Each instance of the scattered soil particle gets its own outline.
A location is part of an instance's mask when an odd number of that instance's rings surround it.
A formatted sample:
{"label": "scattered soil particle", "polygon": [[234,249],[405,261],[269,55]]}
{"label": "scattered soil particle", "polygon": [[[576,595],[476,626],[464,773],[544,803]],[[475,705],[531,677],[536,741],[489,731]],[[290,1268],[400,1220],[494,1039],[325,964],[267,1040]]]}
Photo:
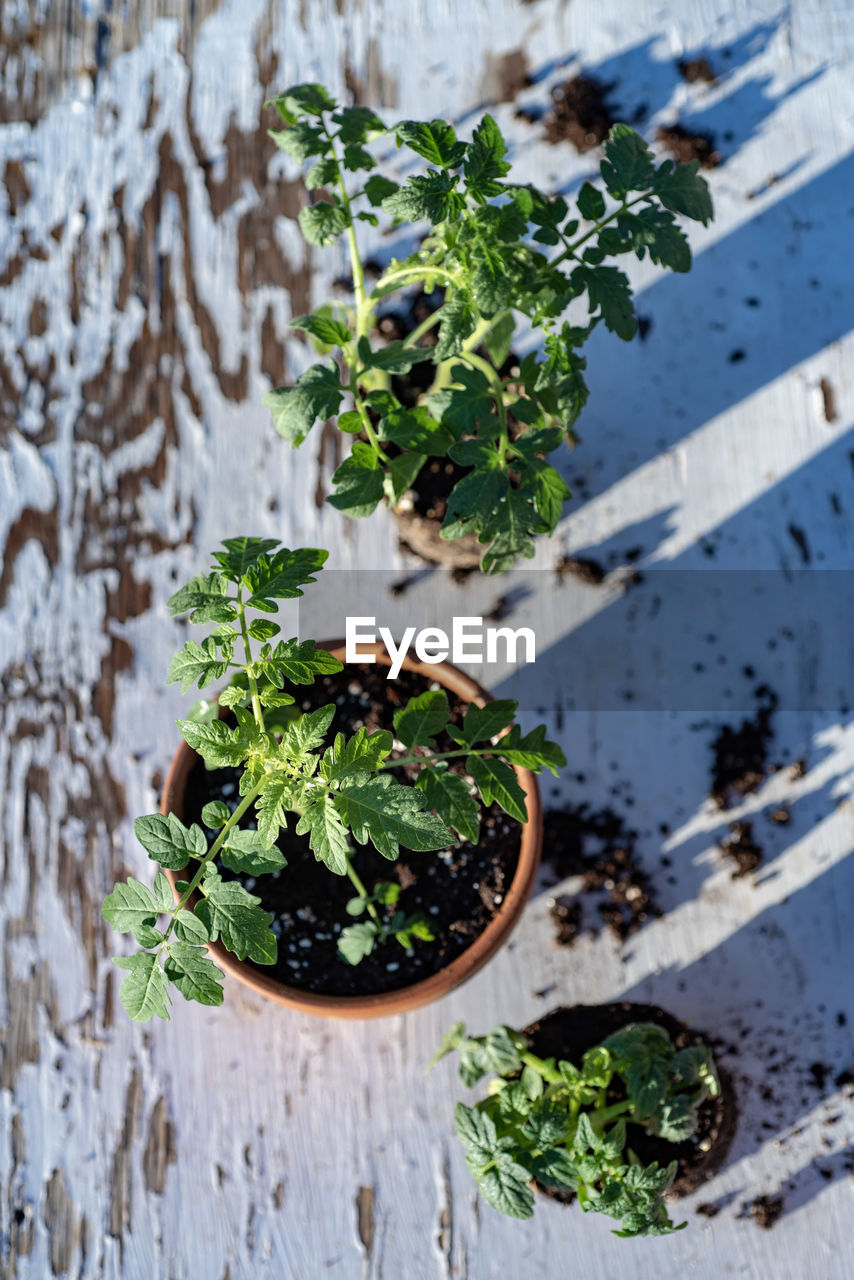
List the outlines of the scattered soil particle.
{"label": "scattered soil particle", "polygon": [[784,1202],[782,1196],[773,1197],[768,1195],[762,1195],[750,1201],[743,1202],[739,1218],[748,1218],[754,1221],[761,1227],[767,1230],[772,1228],[783,1213]]}
{"label": "scattered soil particle", "polygon": [[615,121],[609,104],[607,100],[614,86],[604,84],[593,78],[580,74],[552,88],[553,105],[545,120],[544,139],[553,144],[568,141],[573,144],[579,153],[584,153],[602,144],[607,137]]}
{"label": "scattered soil particle", "polygon": [[[377,993],[399,989],[437,972],[471,944],[494,916],[513,879],[518,861],[520,825],[493,806],[482,811],[480,838],[476,846],[464,841],[436,853],[411,853],[402,849],[400,860],[391,864],[369,846],[357,846],[352,856],[356,870],[370,889],[376,882],[396,879],[402,888],[397,906],[407,914],[425,913],[436,935],[434,941],[419,941],[410,952],[393,942],[378,948],[355,967],[347,965],[337,954],[337,936],[350,921],[345,908],[353,893],[348,877],[332,875],[310,850],[307,836],[296,836],[293,822],[277,842],[288,862],[285,870],[256,879],[238,876],[274,916],[273,929],[280,942],[275,966],[258,966],[260,972],[298,989],[337,995]],[[390,725],[394,712],[411,697],[435,685],[417,674],[403,671],[395,682],[387,681],[382,669],[346,670],[321,678],[301,692],[297,707],[305,712],[334,702],[337,708],[329,739],[338,731],[350,736],[363,725],[370,731]],[[212,799],[224,799],[232,809],[237,805],[238,769],[207,770],[199,759],[189,775],[182,816],[186,822],[199,821],[203,804]],[[460,723],[466,706],[451,695],[452,723]],[[455,745],[448,735],[440,735],[440,750],[451,750]]]}
{"label": "scattered soil particle", "polygon": [[710,1219],[716,1217],[720,1211],[720,1207],[713,1203],[704,1203],[697,1206],[695,1212],[699,1215]]}
{"label": "scattered soil particle", "polygon": [[835,421],[838,417],[838,412],[836,406],[835,392],[831,383],[826,377],[822,377],[819,384],[822,397],[823,413],[826,422],[830,423]]}
{"label": "scattered soil particle", "polygon": [[718,846],[723,853],[735,861],[736,866],[732,873],[732,879],[741,878],[755,871],[762,862],[763,850],[753,838],[752,823],[743,821],[729,824],[732,834],[724,840]]}
{"label": "scattered soil particle", "polygon": [[680,60],[677,63],[678,70],[685,81],[690,84],[700,82],[715,84],[717,79],[707,58],[701,56],[690,59]]}
{"label": "scattered soil particle", "polygon": [[777,696],[764,685],[756,689],[756,696],[762,703],[753,718],[744,720],[738,729],[724,725],[712,745],[714,760],[710,795],[720,809],[726,809],[760,787],[768,772],[767,759],[768,745],[773,733],[771,718],[777,703]]}
{"label": "scattered soil particle", "polygon": [[696,159],[702,168],[712,169],[721,163],[722,156],[716,149],[713,135],[705,133],[693,133],[682,125],[676,124],[668,127],[662,126],[657,130],[656,139],[669,150],[678,163],[686,163]]}
{"label": "scattered soil particle", "polygon": [[408,590],[417,580],[417,575],[413,574],[400,579],[389,585],[388,590],[389,594],[393,597],[399,597],[405,594]]}
{"label": "scattered soil particle", "polygon": [[499,622],[508,616],[512,611],[512,601],[510,595],[503,595],[498,597],[490,611],[485,615],[485,619],[492,622]]}
{"label": "scattered soil particle", "polygon": [[[581,894],[603,894],[605,900],[598,904],[598,912],[603,924],[622,942],[653,918],[661,915],[650,876],[642,869],[635,852],[637,833],[626,828],[623,819],[609,808],[591,812],[586,804],[547,811],[544,816],[543,860],[560,880],[573,876],[582,876]],[[550,910],[556,925],[556,940],[564,945],[573,945],[582,930],[582,903],[561,897]]]}
{"label": "scattered soil particle", "polygon": [[[708,1037],[680,1022],[670,1014],[656,1006],[626,1002],[556,1009],[524,1030],[531,1040],[533,1051],[541,1057],[554,1057],[580,1065],[584,1052],[598,1045],[612,1033],[633,1022],[650,1022],[665,1029],[678,1049],[710,1042]],[[716,1173],[726,1157],[736,1128],[738,1108],[729,1078],[716,1063],[722,1089],[717,1098],[705,1100],[698,1109],[697,1132],[682,1143],[670,1143],[644,1131],[638,1126],[632,1126],[632,1149],[644,1165],[657,1160],[661,1166],[676,1158],[679,1168],[667,1198],[689,1195]],[[575,1193],[538,1186],[538,1190],[561,1203],[570,1204],[575,1198]]]}
{"label": "scattered soil particle", "polygon": [[791,813],[788,807],[784,806],[780,806],[771,810],[768,815],[770,821],[776,825],[788,825],[791,820]]}
{"label": "scattered soil particle", "polygon": [[804,777],[808,771],[808,765],[805,757],[801,757],[790,765],[789,770],[789,777],[793,780],[798,780]]}
{"label": "scattered soil particle", "polygon": [[549,908],[549,912],[555,923],[555,929],[554,940],[557,945],[573,947],[581,931],[582,919],[582,903],[561,898],[553,902]]}
{"label": "scattered soil particle", "polygon": [[556,565],[556,572],[560,581],[570,574],[587,585],[597,586],[602,584],[607,576],[606,571],[600,563],[590,558],[567,556],[563,556]]}
{"label": "scattered soil particle", "polygon": [[823,1092],[828,1078],[831,1074],[832,1068],[827,1064],[819,1062],[813,1062],[808,1069],[810,1078],[809,1083],[814,1087]]}

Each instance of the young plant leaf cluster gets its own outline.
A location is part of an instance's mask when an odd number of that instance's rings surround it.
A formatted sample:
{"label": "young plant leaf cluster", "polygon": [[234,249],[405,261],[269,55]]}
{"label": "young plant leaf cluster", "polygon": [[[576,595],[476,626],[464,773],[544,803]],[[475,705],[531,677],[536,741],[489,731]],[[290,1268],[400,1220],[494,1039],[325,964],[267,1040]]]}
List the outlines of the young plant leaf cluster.
{"label": "young plant leaf cluster", "polygon": [[[402,121],[389,128],[368,108],[339,106],[320,85],[302,83],[272,101],[284,127],[270,132],[280,149],[309,167],[304,181],[315,198],[298,216],[303,235],[314,246],[327,246],[346,234],[353,276],[354,306],[327,305],[291,323],[311,336],[328,359],[309,368],[294,386],[275,389],[265,399],[280,435],[297,447],[317,422],[337,416],[339,428],[355,436],[350,454],[335,472],[331,504],[353,516],[368,516],[383,499],[397,505],[431,458],[447,456],[464,472],[450,495],[441,533],[448,540],[472,534],[486,546],[482,568],[492,574],[534,554],[534,535],[554,532],[570,490],[548,458],[572,432],[587,397],[581,348],[599,322],[626,341],[635,335],[637,323],[629,280],[613,260],[630,253],[681,273],[690,270],[691,252],[677,216],[708,223],[714,215],[707,185],[697,164],[658,163],[643,139],[626,125],[615,125],[605,145],[600,187],[585,181],[574,204],[509,179],[508,148],[494,119],[487,114],[465,142],[446,121]],[[359,220],[376,226],[383,215],[394,228],[410,222],[426,233],[414,254],[391,262],[369,291],[355,233]],[[442,291],[443,303],[405,339],[378,344],[372,337],[377,306],[392,294],[414,287]],[[374,141],[390,137],[427,167],[400,184],[379,173]],[[392,378],[427,360],[436,365],[433,385],[416,406],[406,408],[392,391]],[[519,315],[538,333],[542,348],[504,372]],[[587,304],[587,320],[572,325],[562,318],[570,303],[583,297]],[[435,346],[420,345],[425,333],[438,324]]]}
{"label": "young plant leaf cluster", "polygon": [[719,1086],[710,1050],[704,1045],[676,1049],[666,1031],[651,1023],[631,1023],[586,1052],[579,1064],[537,1057],[524,1034],[501,1025],[482,1037],[468,1037],[461,1022],[446,1035],[433,1062],[453,1051],[459,1051],[459,1074],[469,1088],[491,1073],[487,1097],[473,1107],[457,1104],[454,1125],[466,1151],[466,1161],[489,1205],[510,1216],[528,1219],[534,1212],[533,1180],[545,1187],[575,1191],[582,1208],[620,1220],[617,1236],[663,1235],[682,1228],[670,1220],[663,1198],[678,1171],[675,1159],[661,1169],[656,1162],[644,1166],[632,1151],[630,1126],[636,1125],[668,1142],[680,1143],[696,1132],[698,1107],[705,1098],[717,1096]]}
{"label": "young plant leaf cluster", "polygon": [[[393,862],[401,848],[425,853],[478,837],[480,806],[495,801],[520,822],[526,821],[525,796],[511,765],[556,771],[565,762],[560,748],[546,740],[542,725],[525,735],[513,723],[517,704],[505,701],[469,706],[460,726],[452,724],[446,693],[430,689],[397,710],[391,728],[346,735],[333,732],[334,704],[301,714],[289,689],[342,670],[340,662],[310,641],[280,638],[280,626],[271,619],[280,600],[301,596],[328,556],[323,550],[281,548],[275,539],[239,538],[225,541],[210,572],[193,579],[169,600],[170,612],[209,627],[203,641],[187,640],[171,661],[168,679],[186,690],[228,680],[217,704],[209,703],[200,715],[177,722],[184,738],[210,768],[233,767],[241,770],[236,807],[215,799],[204,806],[201,825],[185,825],[174,813],[138,817],[134,832],[151,859],[164,869],[182,873],[174,903],[167,878],[159,871],[151,888],[133,878],[116,886],[103,905],[103,915],[118,930],[132,934],[141,950],[115,962],[130,973],[119,990],[123,1005],[133,1019],[168,1018],[170,983],[187,998],[211,1005],[222,1003],[221,972],[207,956],[205,944],[218,941],[239,959],[275,964],[278,948],[270,914],[238,880],[223,877],[218,866],[256,878],[286,868],[276,839],[290,822],[332,874],[350,877],[356,891],[347,913],[366,918],[341,931],[339,949],[342,959],[353,964],[390,939],[407,948],[433,936],[426,919],[397,910],[399,887],[382,881],[369,893],[353,864],[354,845],[369,845]],[[408,765],[418,769],[414,782],[400,781],[393,771]],[[447,767],[454,758],[463,759],[472,783]],[[457,746],[439,751],[436,738],[445,732]]]}

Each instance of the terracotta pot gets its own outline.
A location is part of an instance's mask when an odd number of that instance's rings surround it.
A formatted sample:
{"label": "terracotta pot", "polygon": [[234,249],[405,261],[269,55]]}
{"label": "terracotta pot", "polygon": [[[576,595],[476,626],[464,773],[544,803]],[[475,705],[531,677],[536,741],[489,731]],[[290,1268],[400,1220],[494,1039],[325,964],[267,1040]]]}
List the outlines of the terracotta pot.
{"label": "terracotta pot", "polygon": [[[653,1023],[665,1030],[678,1048],[709,1042],[709,1037],[687,1025],[657,1006],[624,1001],[594,1006],[579,1005],[555,1009],[524,1030],[532,1042],[535,1053],[542,1057],[565,1058],[579,1064],[583,1053],[626,1025],[637,1022]],[[676,1177],[665,1198],[671,1200],[690,1194],[714,1175],[724,1162],[735,1133],[738,1111],[732,1081],[715,1063],[721,1088],[717,1098],[705,1100],[700,1106],[697,1138],[708,1146],[698,1146],[694,1139],[674,1144],[646,1134],[635,1126],[631,1126],[631,1146],[645,1164],[656,1159],[663,1166],[675,1159],[679,1162]],[[575,1193],[542,1186],[534,1182],[538,1191],[565,1204],[575,1201]]]}
{"label": "terracotta pot", "polygon": [[[307,992],[273,979],[232,955],[219,942],[208,944],[210,955],[221,968],[253,990],[291,1008],[323,1017],[363,1019],[400,1014],[440,999],[474,975],[503,945],[519,918],[534,885],[542,848],[542,814],[536,778],[529,770],[515,767],[517,778],[526,795],[528,822],[522,826],[518,866],[496,914],[476,940],[446,967],[408,987],[375,995],[335,996]],[[436,682],[463,701],[484,705],[492,696],[467,675],[448,663],[425,664],[407,657],[402,667]],[[173,812],[181,819],[186,782],[198,755],[182,741],[166,776],[160,812]],[[373,651],[380,665],[392,665],[383,645],[360,645],[362,651]],[[346,652],[342,641],[319,644],[344,663]],[[183,872],[166,871],[174,892],[176,880],[185,878]]]}

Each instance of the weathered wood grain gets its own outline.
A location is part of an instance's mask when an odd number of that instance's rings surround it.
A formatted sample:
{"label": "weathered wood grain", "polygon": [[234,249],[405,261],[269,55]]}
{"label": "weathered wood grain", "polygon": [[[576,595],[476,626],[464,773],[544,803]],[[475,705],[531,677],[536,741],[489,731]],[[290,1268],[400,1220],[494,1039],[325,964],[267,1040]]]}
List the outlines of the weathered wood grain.
{"label": "weathered wood grain", "polygon": [[[9,1276],[211,1280],[269,1277],[496,1277],[512,1271],[609,1279],[616,1274],[842,1280],[850,1274],[852,1104],[833,1077],[852,1066],[852,727],[840,708],[780,712],[774,757],[808,755],[810,771],[796,784],[782,770],[732,815],[761,823],[768,864],[758,884],[733,880],[713,849],[726,824],[707,802],[708,744],[728,705],[717,695],[708,712],[572,707],[561,673],[584,654],[593,680],[609,634],[631,630],[654,596],[648,582],[624,591],[619,566],[685,568],[850,570],[854,540],[852,269],[852,14],[830,1],[666,5],[608,0],[480,0],[423,7],[381,0],[43,5],[28,0],[0,14],[2,96],[0,242],[0,793],[0,1269]],[[396,117],[449,114],[465,132],[488,101],[511,136],[519,172],[551,190],[573,191],[597,161],[548,144],[516,107],[541,107],[566,69],[580,66],[614,85],[621,112],[649,132],[678,118],[715,132],[725,162],[710,176],[719,215],[711,231],[696,230],[693,275],[665,280],[635,264],[648,337],[628,348],[599,333],[590,346],[591,399],[567,473],[577,496],[557,542],[614,570],[601,589],[553,578],[554,546],[540,548],[535,573],[512,578],[515,624],[535,620],[543,656],[534,672],[496,669],[485,682],[550,722],[570,757],[562,793],[627,815],[667,910],[620,951],[606,935],[554,949],[544,886],[507,949],[463,991],[406,1018],[348,1027],[300,1019],[230,986],[223,1010],[179,1007],[170,1026],[131,1027],[116,1002],[115,948],[98,906],[115,877],[145,868],[129,819],[155,806],[182,702],[161,680],[180,627],[164,618],[166,596],[220,538],[246,529],[332,550],[331,567],[407,570],[388,518],[348,522],[321,502],[339,447],[329,431],[290,454],[275,437],[259,399],[270,383],[297,376],[310,354],[285,328],[344,271],[343,257],[309,252],[296,230],[301,184],[258,124],[270,89],[315,77]],[[670,1240],[623,1244],[604,1222],[544,1204],[532,1224],[506,1221],[479,1204],[451,1130],[451,1102],[462,1094],[449,1063],[421,1075],[442,1030],[453,1021],[524,1023],[557,1001],[610,999],[623,994],[659,1001],[718,1037],[745,1111],[731,1162],[686,1209],[690,1229]],[[394,602],[378,578],[375,609],[390,620],[438,607],[444,587],[434,575]],[[776,659],[760,601],[741,634],[758,679],[773,677]],[[786,1213],[771,1234],[736,1216],[751,1195],[783,1193]],[[453,610],[488,609],[500,588],[475,583],[450,595]],[[675,60],[703,52],[719,82],[686,86]],[[637,688],[657,670],[652,643],[635,657]],[[772,832],[764,814],[785,802],[792,823]],[[750,695],[732,657],[733,709]],[[691,1211],[702,1200],[721,1207],[710,1221]],[[667,635],[664,653],[680,661],[679,636]]]}

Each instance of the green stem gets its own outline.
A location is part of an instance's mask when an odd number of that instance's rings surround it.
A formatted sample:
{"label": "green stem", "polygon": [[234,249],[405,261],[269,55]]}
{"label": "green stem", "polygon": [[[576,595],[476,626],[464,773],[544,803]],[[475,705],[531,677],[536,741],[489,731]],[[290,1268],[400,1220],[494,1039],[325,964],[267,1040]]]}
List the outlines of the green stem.
{"label": "green stem", "polygon": [[552,267],[570,257],[575,257],[577,249],[598,233],[607,225],[629,209],[641,202],[650,198],[650,193],[644,193],[629,201],[623,200],[620,206],[602,219],[596,222],[593,227],[576,240],[568,244],[564,252],[560,254],[550,263]]}
{"label": "green stem", "polygon": [[261,733],[265,732],[265,725],[257,683],[252,671],[252,658],[250,642],[245,616],[245,607],[242,601],[242,588],[238,587],[237,606],[246,663],[244,668],[247,674],[252,703],[253,714]]}
{"label": "green stem", "polygon": [[407,336],[404,341],[404,346],[410,347],[416,345],[420,338],[442,319],[442,306],[430,314],[414,329]]}
{"label": "green stem", "polygon": [[345,855],[346,857],[346,873],[362,899],[366,903],[367,911],[379,928],[381,929],[381,921],[374,905],[369,899],[369,895],[361,879],[353,866],[349,853]]}
{"label": "green stem", "polygon": [[390,466],[390,460],[382,448],[379,439],[372,424],[366,407],[359,393],[355,365],[351,370],[351,377],[350,388],[356,409],[360,416],[365,433],[374,452],[381,462],[386,466]]}
{"label": "green stem", "polygon": [[226,822],[202,861],[181,898],[172,911],[172,918],[164,936],[164,943],[168,940],[173,928],[179,911],[183,908],[190,897],[198,887],[205,873],[208,863],[214,859],[224,844],[229,833],[239,822],[261,790],[265,779],[262,779],[252,791],[246,795]]}
{"label": "green stem", "polygon": [[463,748],[450,751],[425,755],[412,755],[397,759],[386,760],[380,764],[380,768],[385,769],[397,768],[414,763],[425,765],[431,764],[438,760],[463,757],[463,756],[500,755],[500,748],[490,746],[483,748]]}
{"label": "green stem", "polygon": [[459,280],[455,275],[447,270],[436,265],[425,264],[415,267],[399,268],[381,277],[368,299],[369,302],[392,291],[387,286],[400,282],[413,281],[420,279],[427,281],[428,276],[437,279],[444,279],[446,283],[459,287]]}
{"label": "green stem", "polygon": [[526,1065],[530,1066],[539,1073],[548,1084],[559,1084],[563,1083],[563,1078],[556,1067],[551,1067],[541,1058],[529,1051],[523,1051],[520,1055],[522,1062]]}
{"label": "green stem", "polygon": [[629,1100],[624,1100],[608,1107],[597,1110],[590,1114],[590,1118],[594,1128],[599,1132],[613,1119],[631,1110],[633,1103]]}

